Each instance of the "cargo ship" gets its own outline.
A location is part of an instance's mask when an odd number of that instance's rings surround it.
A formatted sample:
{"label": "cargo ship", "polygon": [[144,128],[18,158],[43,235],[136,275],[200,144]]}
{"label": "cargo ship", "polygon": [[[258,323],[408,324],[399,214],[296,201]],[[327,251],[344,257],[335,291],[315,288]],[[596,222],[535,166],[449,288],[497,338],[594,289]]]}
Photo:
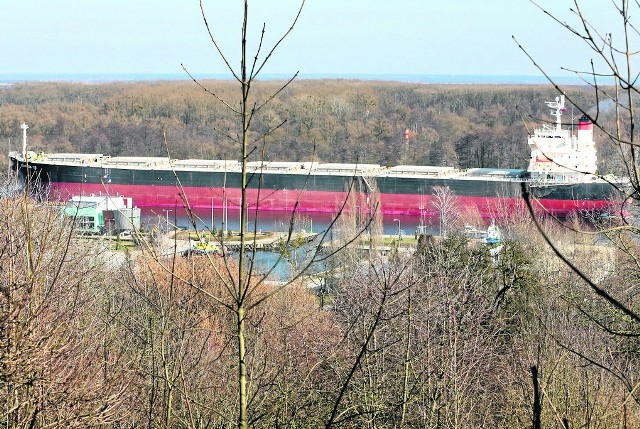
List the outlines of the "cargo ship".
{"label": "cargo ship", "polygon": [[[374,210],[393,215],[438,216],[444,202],[453,210],[474,212],[485,218],[495,218],[514,211],[518,205],[522,208],[521,185],[525,183],[537,209],[558,216],[584,211],[607,211],[623,198],[613,178],[606,180],[597,174],[597,159],[592,122],[585,115],[578,121],[577,132],[562,126],[561,117],[566,108],[563,94],[547,104],[555,120],[536,129],[528,136],[531,158],[527,169],[481,168],[459,169],[451,167],[406,165],[389,167],[373,164],[352,164],[260,161],[247,163],[247,192],[249,209],[309,212],[338,212],[345,209],[362,213]],[[23,152],[10,152],[10,159],[23,181],[28,178],[52,199],[63,201],[78,195],[97,196],[106,195],[131,197],[137,207],[180,207],[228,209],[239,208],[241,195],[241,163],[234,160],[173,159],[158,157],[113,157],[101,154],[39,153],[27,149],[27,125],[23,124]]]}

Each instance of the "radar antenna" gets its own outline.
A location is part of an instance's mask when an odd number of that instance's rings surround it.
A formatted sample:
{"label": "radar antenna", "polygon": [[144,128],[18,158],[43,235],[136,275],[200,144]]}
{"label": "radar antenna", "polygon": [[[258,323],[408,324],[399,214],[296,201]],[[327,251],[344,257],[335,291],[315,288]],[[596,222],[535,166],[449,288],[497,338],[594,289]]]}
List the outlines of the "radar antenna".
{"label": "radar antenna", "polygon": [[545,102],[551,110],[550,114],[556,118],[556,130],[559,131],[561,130],[561,119],[562,113],[565,109],[565,96],[561,95],[560,97],[556,97],[554,102]]}

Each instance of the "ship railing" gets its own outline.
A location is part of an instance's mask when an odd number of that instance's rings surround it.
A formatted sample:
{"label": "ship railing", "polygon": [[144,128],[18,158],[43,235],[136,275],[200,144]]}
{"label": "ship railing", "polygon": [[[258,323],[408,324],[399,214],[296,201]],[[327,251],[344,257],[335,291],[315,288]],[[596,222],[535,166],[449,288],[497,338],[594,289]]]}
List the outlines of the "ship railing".
{"label": "ship railing", "polygon": [[436,178],[441,177],[447,177],[458,176],[464,174],[464,172],[459,170],[453,170],[455,171],[441,172],[416,172],[394,171],[387,171],[382,175],[389,176],[412,177],[432,177]]}
{"label": "ship railing", "polygon": [[50,154],[48,155],[42,152],[39,152],[36,157],[37,160],[45,160],[49,163],[54,164],[88,164],[95,163],[105,158],[102,154],[82,154],[64,153]]}
{"label": "ship railing", "polygon": [[289,172],[293,173],[300,172],[308,173],[311,169],[312,172],[317,163],[313,162],[304,162],[282,161],[256,161],[247,163],[247,167],[248,171],[256,173],[263,172]]}
{"label": "ship railing", "polygon": [[583,183],[589,181],[597,180],[599,177],[592,175],[584,175],[583,177],[573,176],[558,175],[550,178],[530,178],[526,179],[527,182],[533,184],[547,185],[558,184],[568,184]]}
{"label": "ship railing", "polygon": [[219,170],[235,171],[239,169],[239,162],[236,160],[206,160],[191,159],[187,160],[172,160],[171,163],[173,167],[180,169],[204,169],[220,171]]}
{"label": "ship railing", "polygon": [[295,171],[304,170],[306,171],[314,169],[319,164],[316,162],[307,162],[285,161],[254,161],[247,163],[247,168],[254,171]]}
{"label": "ship railing", "polygon": [[564,129],[559,131],[553,127],[545,124],[540,128],[535,128],[534,133],[532,137],[555,138],[563,138],[567,139],[571,137],[570,131]]}
{"label": "ship railing", "polygon": [[384,170],[379,164],[352,164],[330,163],[325,164],[319,164],[315,166],[314,171],[325,174],[346,175],[361,175],[365,174],[374,176]]}
{"label": "ship railing", "polygon": [[170,165],[170,161],[169,158],[159,157],[115,157],[108,159],[103,160],[103,166],[124,166],[147,167],[154,167],[164,165]]}
{"label": "ship railing", "polygon": [[412,177],[434,177],[438,178],[455,177],[459,176],[463,174],[463,170],[456,169],[452,167],[417,166],[397,166],[395,167],[388,167],[384,170],[383,175],[389,176]]}

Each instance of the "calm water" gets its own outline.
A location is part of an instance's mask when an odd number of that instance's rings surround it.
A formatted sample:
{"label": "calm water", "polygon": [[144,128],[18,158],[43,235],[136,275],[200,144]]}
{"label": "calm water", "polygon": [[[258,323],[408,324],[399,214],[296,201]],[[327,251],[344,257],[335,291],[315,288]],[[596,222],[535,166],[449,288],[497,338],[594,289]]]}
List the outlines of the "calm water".
{"label": "calm water", "polygon": [[[186,229],[194,229],[194,223],[197,229],[210,229],[213,221],[216,230],[222,230],[222,210],[214,210],[213,215],[210,209],[197,209],[193,211],[194,216],[190,218],[184,208],[165,209],[161,208],[141,208],[141,222],[143,227],[150,229],[155,228],[160,231],[166,231],[168,222],[170,228],[176,226]],[[265,274],[275,265],[270,276],[270,280],[281,281],[287,280],[291,275],[291,266],[287,260],[282,259],[278,262],[279,254],[275,252],[261,251],[249,255],[255,260],[254,273]],[[255,221],[255,229],[263,231],[287,231],[292,217],[284,212],[271,211],[259,213],[256,221],[254,212],[250,212],[248,229],[253,230]],[[320,233],[327,230],[330,226],[332,221],[332,215],[325,213],[306,213],[295,216],[294,232],[302,231]],[[398,234],[398,225],[405,236],[413,236],[420,221],[420,217],[399,215],[383,218],[383,233],[391,235]],[[238,230],[240,223],[240,210],[228,210],[227,230]],[[438,234],[438,219],[425,220],[428,228],[427,232],[434,235]],[[300,261],[305,259],[305,246],[297,250],[297,256]],[[311,268],[311,272],[322,270],[322,266],[315,265]]]}
{"label": "calm water", "polygon": [[[174,209],[156,208],[141,208],[141,225],[149,229],[155,228],[159,230],[165,230],[168,222],[171,227],[175,226],[186,229],[198,229],[206,229],[211,228],[212,220],[216,230],[223,230],[222,219],[222,211],[218,208],[212,213],[210,209],[197,209],[193,211],[194,217],[190,219],[185,209],[179,207]],[[287,231],[292,217],[285,212],[269,211],[259,213],[257,220],[254,212],[249,212],[248,228],[251,230],[256,229],[260,231]],[[296,215],[294,222],[294,230],[319,233],[328,229],[332,221],[332,215],[325,213],[302,213]],[[403,235],[413,235],[421,220],[418,216],[395,215],[383,217],[383,234],[398,234],[398,226],[403,231]],[[240,211],[229,209],[227,214],[228,218],[226,228],[230,230],[240,230]],[[425,223],[430,233],[437,234],[438,230],[438,219],[426,219]]]}

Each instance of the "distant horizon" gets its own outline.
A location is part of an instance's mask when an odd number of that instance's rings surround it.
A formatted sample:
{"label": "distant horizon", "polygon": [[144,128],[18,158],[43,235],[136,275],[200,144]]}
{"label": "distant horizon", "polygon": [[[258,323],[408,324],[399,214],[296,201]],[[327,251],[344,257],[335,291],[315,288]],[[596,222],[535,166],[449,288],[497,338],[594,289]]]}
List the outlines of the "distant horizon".
{"label": "distant horizon", "polygon": [[[541,75],[508,75],[476,74],[399,74],[349,73],[300,73],[296,80],[345,80],[378,81],[406,83],[441,84],[484,84],[507,85],[541,85],[550,83],[546,77]],[[22,83],[43,82],[96,83],[125,82],[182,81],[192,80],[186,73],[45,73],[39,74],[17,73],[15,74],[0,74],[0,85],[8,85]],[[587,85],[584,81],[576,76],[550,76],[555,83],[566,85]],[[230,74],[197,74],[193,76],[199,79],[222,80],[234,80]],[[291,78],[294,74],[264,74],[260,80],[283,80]]]}
{"label": "distant horizon", "polygon": [[[541,71],[551,76],[570,76],[562,82],[581,84],[568,70],[592,71],[593,50],[560,23],[566,21],[571,28],[582,28],[568,4],[551,0],[536,2],[506,0],[445,2],[436,0],[408,0],[363,2],[352,0],[324,0],[320,2],[306,2],[293,31],[289,33],[302,1],[271,0],[251,2],[246,41],[246,54],[252,64],[257,59],[256,68],[267,58],[263,77],[286,78],[299,69],[302,79],[329,78],[430,82],[437,83],[546,83]],[[228,79],[229,64],[237,70],[241,63],[240,27],[244,19],[242,2],[203,1],[211,35],[205,26],[198,1],[170,0],[115,0],[107,2],[23,0],[19,2],[6,2],[0,8],[0,31],[3,43],[0,72],[10,77],[12,82],[38,80],[106,81],[110,80],[187,79],[183,66],[194,75]],[[607,2],[585,2],[581,11],[599,34],[612,34],[615,40],[623,40],[617,9]],[[596,60],[595,71],[605,74],[608,69]],[[218,48],[213,47],[211,36],[216,40]],[[278,46],[271,56],[270,48]]]}

